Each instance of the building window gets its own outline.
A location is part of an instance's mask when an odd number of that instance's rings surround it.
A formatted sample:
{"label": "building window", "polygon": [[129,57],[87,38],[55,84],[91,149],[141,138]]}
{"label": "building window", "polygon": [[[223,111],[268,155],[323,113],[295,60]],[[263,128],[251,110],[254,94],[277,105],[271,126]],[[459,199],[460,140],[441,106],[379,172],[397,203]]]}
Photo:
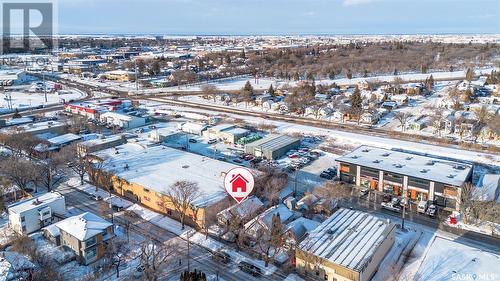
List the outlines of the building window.
{"label": "building window", "polygon": [[85,258],[88,260],[95,258],[97,253],[96,249],[95,247],[91,249],[87,249],[85,252]]}
{"label": "building window", "polygon": [[21,216],[21,222],[25,222],[25,216]]}
{"label": "building window", "polygon": [[341,164],[340,167],[340,171],[342,172],[349,173],[350,169],[350,166],[345,164]]}
{"label": "building window", "polygon": [[328,281],[328,276],[326,273],[324,276],[324,280],[327,281]]}
{"label": "building window", "polygon": [[24,224],[22,227],[22,232],[26,232],[26,227]]}

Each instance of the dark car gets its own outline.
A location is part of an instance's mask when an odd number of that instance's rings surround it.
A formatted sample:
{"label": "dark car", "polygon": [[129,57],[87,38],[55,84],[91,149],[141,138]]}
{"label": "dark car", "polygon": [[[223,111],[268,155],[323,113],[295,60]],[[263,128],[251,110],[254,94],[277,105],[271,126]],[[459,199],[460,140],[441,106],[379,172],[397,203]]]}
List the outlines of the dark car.
{"label": "dark car", "polygon": [[382,201],[385,203],[387,203],[391,202],[392,198],[393,197],[389,194],[384,194]]}
{"label": "dark car", "polygon": [[333,179],[333,176],[330,174],[324,171],[324,172],[321,173],[320,176],[322,178],[330,180]]}
{"label": "dark car", "polygon": [[212,252],[212,259],[217,261],[223,263],[227,264],[228,263],[232,260],[231,259],[230,255],[225,252],[221,251],[216,251]]}
{"label": "dark car", "polygon": [[193,138],[189,139],[189,142],[192,143],[197,143],[197,140],[195,139],[191,139]]}
{"label": "dark car", "polygon": [[242,271],[250,274],[255,277],[262,275],[262,272],[260,268],[254,265],[244,261],[241,261],[238,265],[238,266]]}
{"label": "dark car", "polygon": [[119,212],[123,210],[123,206],[119,206],[114,204],[112,206],[113,211]]}
{"label": "dark car", "polygon": [[334,176],[338,173],[337,172],[336,168],[332,167],[330,168],[329,168],[326,170],[324,171]]}
{"label": "dark car", "polygon": [[241,160],[237,158],[232,160],[234,161],[232,162],[238,163],[242,163],[242,160]]}

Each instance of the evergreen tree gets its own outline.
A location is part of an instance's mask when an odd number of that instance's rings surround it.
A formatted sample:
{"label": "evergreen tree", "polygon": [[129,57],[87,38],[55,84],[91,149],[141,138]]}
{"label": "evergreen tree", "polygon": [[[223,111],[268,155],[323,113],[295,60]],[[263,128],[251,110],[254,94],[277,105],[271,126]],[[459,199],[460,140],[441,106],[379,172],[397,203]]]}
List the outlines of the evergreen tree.
{"label": "evergreen tree", "polygon": [[474,73],[472,69],[470,68],[468,68],[466,72],[466,79],[469,83],[470,82],[472,81],[474,77]]}
{"label": "evergreen tree", "polygon": [[352,79],[353,76],[352,73],[351,69],[348,69],[346,75],[348,79]]}
{"label": "evergreen tree", "polygon": [[299,81],[300,80],[300,76],[298,72],[295,72],[293,75],[293,80],[295,81]]}
{"label": "evergreen tree", "polygon": [[253,88],[250,82],[251,81],[247,81],[243,89],[245,91],[251,92],[253,95]]}
{"label": "evergreen tree", "polygon": [[271,84],[268,90],[268,93],[272,96],[274,97],[275,95],[275,91],[273,85]]}
{"label": "evergreen tree", "polygon": [[350,98],[351,107],[354,108],[358,108],[358,109],[362,107],[362,100],[361,93],[358,86],[357,85],[353,93]]}
{"label": "evergreen tree", "polygon": [[225,63],[227,64],[231,64],[231,56],[227,53],[225,56]]}
{"label": "evergreen tree", "polygon": [[16,107],[15,112],[12,117],[13,118],[21,118],[22,117],[17,108]]}
{"label": "evergreen tree", "polygon": [[240,55],[240,58],[245,59],[246,59],[246,54],[244,49],[243,49]]}

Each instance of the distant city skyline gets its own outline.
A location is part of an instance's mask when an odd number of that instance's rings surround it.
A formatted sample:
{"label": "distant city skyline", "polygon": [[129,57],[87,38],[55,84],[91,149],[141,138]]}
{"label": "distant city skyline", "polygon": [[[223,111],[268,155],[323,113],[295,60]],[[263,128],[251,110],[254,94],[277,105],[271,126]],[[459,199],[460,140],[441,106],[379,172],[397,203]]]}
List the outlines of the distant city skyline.
{"label": "distant city skyline", "polygon": [[477,34],[500,33],[500,0],[477,0],[473,1],[459,0],[282,0],[146,0],[139,1],[126,0],[58,0],[58,34],[123,34],[127,35],[140,34],[173,35],[344,35],[403,34]]}

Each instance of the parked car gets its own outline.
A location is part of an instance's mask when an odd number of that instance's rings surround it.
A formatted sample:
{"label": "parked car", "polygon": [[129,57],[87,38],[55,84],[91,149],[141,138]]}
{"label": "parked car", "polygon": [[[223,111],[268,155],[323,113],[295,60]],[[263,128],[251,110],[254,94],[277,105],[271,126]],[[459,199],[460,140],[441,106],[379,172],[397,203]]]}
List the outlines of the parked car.
{"label": "parked car", "polygon": [[255,277],[262,275],[262,270],[258,267],[254,265],[244,261],[241,261],[238,265],[238,266],[242,271],[250,274]]}
{"label": "parked car", "polygon": [[123,206],[119,206],[119,205],[112,204],[112,206],[111,206],[113,210],[114,211],[119,212],[123,210]]}
{"label": "parked car", "polygon": [[102,200],[103,199],[102,196],[93,194],[93,195],[90,196],[93,200],[98,201]]}
{"label": "parked car", "polygon": [[233,159],[233,162],[238,163],[242,163],[242,160],[241,160],[237,158]]}
{"label": "parked car", "polygon": [[432,204],[428,206],[426,213],[428,216],[433,218],[436,217],[437,213],[437,209],[436,205]]}
{"label": "parked car", "polygon": [[208,144],[213,144],[217,142],[217,140],[215,139],[209,139],[208,142]]}
{"label": "parked car", "polygon": [[191,139],[193,138],[189,139],[189,143],[197,143],[197,140],[195,139]]}
{"label": "parked car", "polygon": [[328,173],[324,172],[323,171],[320,175],[320,178],[328,179],[329,180],[333,179],[333,176]]}
{"label": "parked car", "polygon": [[334,175],[338,174],[337,173],[337,169],[334,167],[330,167],[332,168],[328,168],[326,171],[331,174]]}
{"label": "parked car", "polygon": [[419,202],[417,206],[417,212],[422,214],[426,214],[425,213],[427,209],[429,204],[428,205],[428,201],[425,201],[423,200]]}
{"label": "parked car", "polygon": [[384,194],[382,201],[385,203],[387,203],[391,201],[392,197],[390,194]]}
{"label": "parked car", "polygon": [[220,250],[212,252],[212,259],[219,262],[227,264],[228,263],[232,260],[231,259],[230,255],[223,251]]}
{"label": "parked car", "polygon": [[141,278],[143,273],[145,269],[146,268],[142,265],[141,265],[139,266],[138,266],[134,272],[134,277],[135,279],[139,279]]}
{"label": "parked car", "polygon": [[360,197],[365,196],[369,193],[369,188],[363,188],[359,191],[359,195]]}

